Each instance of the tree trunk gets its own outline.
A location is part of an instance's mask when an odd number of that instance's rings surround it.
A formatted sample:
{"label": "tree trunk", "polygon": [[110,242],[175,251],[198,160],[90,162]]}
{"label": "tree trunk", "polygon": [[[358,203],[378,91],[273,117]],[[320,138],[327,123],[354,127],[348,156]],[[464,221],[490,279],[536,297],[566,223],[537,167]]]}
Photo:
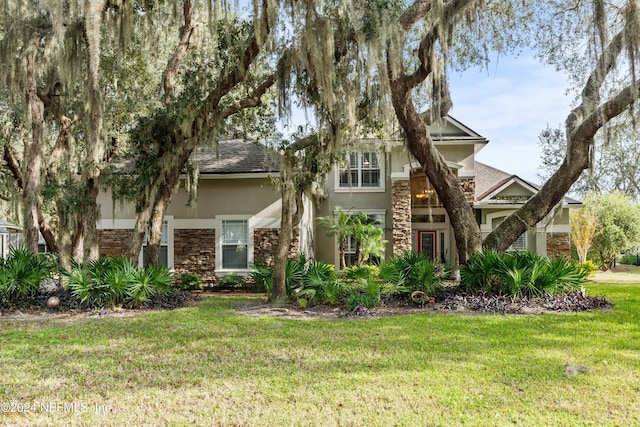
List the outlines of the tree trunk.
{"label": "tree trunk", "polygon": [[72,225],[72,220],[69,215],[68,208],[63,201],[59,200],[56,202],[58,214],[58,237],[59,259],[62,267],[68,270],[71,266],[71,260],[73,256]]}
{"label": "tree trunk", "polygon": [[101,165],[104,160],[103,121],[103,108],[101,98],[99,82],[100,46],[100,35],[102,3],[94,0],[86,0],[84,5],[85,11],[84,35],[88,58],[87,63],[87,94],[89,109],[87,151],[83,168],[82,178],[85,189],[85,198],[81,206],[84,222],[84,260],[94,260],[98,258],[99,254],[97,224],[99,217],[99,208],[97,202],[97,198],[99,191],[99,181],[101,173]]}
{"label": "tree trunk", "polygon": [[179,183],[181,173],[191,154],[196,147],[196,139],[190,139],[177,153],[169,154],[175,158],[169,164],[174,165],[164,175],[163,179],[159,184],[158,190],[153,201],[153,207],[150,213],[149,227],[144,265],[159,265],[162,234],[162,226],[167,209],[170,203],[175,190]]}
{"label": "tree trunk", "polygon": [[281,173],[280,174],[280,189],[282,208],[279,236],[273,261],[272,292],[270,298],[270,302],[280,302],[287,299],[286,282],[286,267],[294,226],[294,208],[296,196],[296,190],[293,178],[293,167],[295,160],[295,154],[288,150],[285,150]]}
{"label": "tree trunk", "polygon": [[84,248],[84,260],[97,260],[99,257],[99,243],[97,227],[97,223],[99,219],[99,207],[97,203],[97,199],[99,191],[96,181],[97,177],[87,182],[85,205],[82,209],[85,211],[84,222],[84,240],[83,244]]}
{"label": "tree trunk", "polygon": [[391,80],[392,100],[397,118],[406,134],[408,147],[411,153],[418,161],[448,213],[454,233],[460,264],[465,264],[469,255],[482,250],[481,232],[470,204],[460,186],[457,178],[446,164],[445,160],[435,147],[429,133],[429,127],[415,109],[410,93],[410,89],[403,78]]}
{"label": "tree trunk", "polygon": [[138,262],[138,258],[142,249],[143,244],[148,222],[149,220],[151,207],[149,202],[149,198],[145,195],[138,201],[137,208],[136,221],[127,252],[127,256],[132,263],[137,264]]}
{"label": "tree trunk", "polygon": [[149,265],[157,266],[160,262],[160,257],[162,237],[162,227],[166,211],[171,200],[171,197],[179,179],[179,172],[178,179],[169,182],[165,181],[162,185],[155,199],[154,204],[149,221],[149,230],[147,239],[146,252],[144,262],[145,267]]}
{"label": "tree trunk", "polygon": [[[46,220],[42,211],[42,207],[41,203],[38,203],[37,210],[38,222],[39,230],[46,243],[47,247],[50,252],[58,252],[58,244],[52,230]],[[15,158],[12,148],[8,142],[4,148],[4,160],[7,167],[11,173],[19,189],[21,189],[24,193],[24,181],[22,177],[22,172]]]}
{"label": "tree trunk", "polygon": [[81,210],[76,213],[75,224],[75,231],[72,236],[72,258],[79,260],[83,260],[84,254],[85,229],[86,223],[85,218],[86,210]]}
{"label": "tree trunk", "polygon": [[31,120],[31,141],[25,141],[24,163],[25,163],[24,183],[22,197],[23,201],[24,227],[23,231],[25,244],[32,249],[34,253],[38,253],[39,227],[40,211],[41,213],[39,193],[41,178],[42,157],[41,148],[44,142],[44,105],[38,96],[34,73],[35,57],[37,50],[37,45],[28,57],[26,67],[27,83],[27,96]]}

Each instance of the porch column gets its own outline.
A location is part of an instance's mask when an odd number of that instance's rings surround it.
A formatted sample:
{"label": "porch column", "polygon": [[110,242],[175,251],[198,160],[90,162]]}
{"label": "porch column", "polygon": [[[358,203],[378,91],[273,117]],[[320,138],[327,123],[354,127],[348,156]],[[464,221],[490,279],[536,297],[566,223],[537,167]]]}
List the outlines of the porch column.
{"label": "porch column", "polygon": [[401,255],[405,252],[412,250],[411,208],[411,188],[409,179],[394,179],[392,182],[391,194],[392,204],[392,215],[393,257]]}

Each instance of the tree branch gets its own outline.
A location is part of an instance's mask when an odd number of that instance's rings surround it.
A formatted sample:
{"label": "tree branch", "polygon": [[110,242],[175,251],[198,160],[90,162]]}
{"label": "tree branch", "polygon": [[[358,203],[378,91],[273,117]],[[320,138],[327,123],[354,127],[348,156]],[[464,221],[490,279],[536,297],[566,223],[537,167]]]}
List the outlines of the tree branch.
{"label": "tree branch", "polygon": [[432,0],[417,0],[404,11],[399,20],[402,30],[406,33],[421,19],[425,17],[432,8]]}
{"label": "tree branch", "polygon": [[580,124],[573,132],[571,136],[572,141],[592,138],[601,127],[611,119],[624,112],[627,108],[638,100],[638,94],[635,88],[640,84],[640,79],[622,89],[618,94],[601,105],[597,108],[587,117]]}
{"label": "tree branch", "polygon": [[180,36],[179,41],[168,63],[163,75],[163,82],[165,102],[168,102],[175,94],[175,81],[179,65],[186,55],[190,45],[190,39],[197,25],[193,21],[193,8],[191,0],[184,0],[183,7],[184,24],[180,30]]}
{"label": "tree branch", "polygon": [[[421,40],[417,55],[420,62],[416,70],[410,75],[405,78],[405,84],[410,88],[414,88],[424,81],[433,71],[433,67],[431,54],[434,50],[434,46],[442,33],[447,32],[440,29],[445,28],[449,28],[453,27],[457,20],[455,18],[460,15],[463,11],[473,3],[473,0],[454,0],[446,4],[441,21],[434,22],[429,32]],[[401,16],[400,21],[401,26],[406,34],[411,28],[406,28]],[[432,7],[429,3],[429,8],[424,10],[424,14],[428,13]],[[417,18],[412,25],[418,20]]]}
{"label": "tree branch", "polygon": [[7,169],[9,170],[11,174],[14,178],[19,189],[23,190],[23,179],[20,164],[17,162],[15,154],[11,146],[7,143],[4,147],[4,153],[3,157],[5,161]]}
{"label": "tree branch", "polygon": [[286,50],[281,57],[279,61],[276,69],[273,73],[266,77],[260,85],[256,87],[250,95],[228,107],[224,109],[220,115],[221,119],[226,119],[241,110],[254,107],[258,105],[262,97],[270,87],[272,87],[280,76],[284,73],[285,67],[289,60],[292,54],[292,50]]}
{"label": "tree branch", "polygon": [[64,114],[57,104],[52,100],[51,96],[38,91],[38,96],[44,104],[44,107],[54,115],[58,121],[60,128],[60,130],[54,146],[48,157],[46,167],[47,171],[51,165],[60,158],[65,151],[69,149],[69,139],[71,136],[71,130],[72,120]]}

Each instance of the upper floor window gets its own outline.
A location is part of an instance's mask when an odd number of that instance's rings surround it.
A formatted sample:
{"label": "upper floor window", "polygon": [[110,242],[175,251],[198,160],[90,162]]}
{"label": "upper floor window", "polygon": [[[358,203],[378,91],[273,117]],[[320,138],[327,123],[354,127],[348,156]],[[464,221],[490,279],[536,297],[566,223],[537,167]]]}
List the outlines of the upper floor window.
{"label": "upper floor window", "polygon": [[424,173],[414,174],[410,179],[411,191],[411,198],[412,208],[414,208],[443,207],[434,189],[426,177]]}
{"label": "upper floor window", "polygon": [[358,151],[352,152],[348,155],[348,165],[342,164],[339,171],[339,188],[380,188],[383,186],[382,181],[382,170],[378,153],[371,151]]}

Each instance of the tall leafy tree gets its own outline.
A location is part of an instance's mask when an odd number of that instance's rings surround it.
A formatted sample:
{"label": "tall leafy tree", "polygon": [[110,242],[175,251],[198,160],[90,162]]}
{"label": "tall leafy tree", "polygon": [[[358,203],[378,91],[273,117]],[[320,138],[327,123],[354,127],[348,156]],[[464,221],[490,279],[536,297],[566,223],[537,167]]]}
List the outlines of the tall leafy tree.
{"label": "tall leafy tree", "polygon": [[582,209],[572,210],[570,213],[570,222],[572,234],[571,239],[578,253],[579,261],[583,263],[587,261],[588,252],[592,245],[594,240],[598,233],[598,228],[600,224],[597,214],[589,206]]}
{"label": "tall leafy tree", "polygon": [[600,258],[603,270],[610,269],[617,255],[625,250],[637,249],[640,245],[640,207],[637,202],[620,192],[614,192],[607,194],[592,193],[585,200],[585,205],[598,218],[598,224],[593,241],[593,250],[597,252]]}

